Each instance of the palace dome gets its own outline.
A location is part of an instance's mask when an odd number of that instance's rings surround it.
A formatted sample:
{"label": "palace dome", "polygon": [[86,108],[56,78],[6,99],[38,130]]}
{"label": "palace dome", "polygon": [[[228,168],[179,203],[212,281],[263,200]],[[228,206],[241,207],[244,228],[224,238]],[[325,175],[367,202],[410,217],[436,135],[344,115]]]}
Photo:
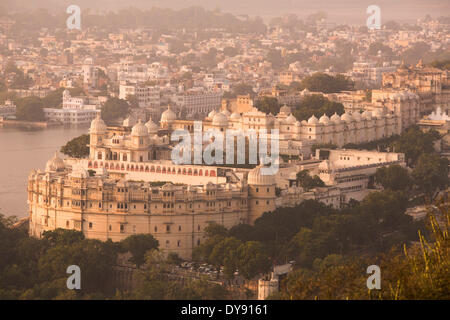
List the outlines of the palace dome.
{"label": "palace dome", "polygon": [[222,113],[228,117],[232,114],[226,109],[221,112]]}
{"label": "palace dome", "polygon": [[153,134],[158,132],[159,128],[159,126],[153,122],[151,118],[150,118],[147,123],[145,123],[146,128],[147,126],[148,132],[149,134]]}
{"label": "palace dome", "polygon": [[367,111],[364,111],[362,114],[362,116],[364,119],[371,120],[372,116],[371,112]]}
{"label": "palace dome", "polygon": [[291,113],[291,108],[289,107],[286,104],[284,105],[280,108],[280,113],[289,114]]}
{"label": "palace dome", "polygon": [[60,158],[59,157],[57,152],[55,152],[54,157],[47,162],[46,165],[46,171],[61,171],[65,169],[65,165],[64,161]]}
{"label": "palace dome", "polygon": [[148,136],[149,132],[147,127],[142,123],[141,119],[139,119],[138,123],[134,126],[133,127],[131,132],[131,136],[136,136],[140,137],[144,136]]}
{"label": "palace dome", "polygon": [[325,114],[324,114],[320,117],[319,122],[319,123],[326,124],[328,124],[330,122],[330,118]]}
{"label": "palace dome", "polygon": [[215,126],[226,126],[228,123],[228,119],[226,115],[222,113],[216,113],[213,118],[212,123]]}
{"label": "palace dome", "polygon": [[361,122],[361,114],[357,111],[353,113],[352,114],[353,119],[359,122],[360,120]]}
{"label": "palace dome", "polygon": [[107,129],[107,127],[105,123],[101,118],[100,113],[98,113],[96,118],[91,121],[90,130],[89,132],[92,133],[99,133],[97,134],[105,133]]}
{"label": "palace dome", "polygon": [[318,119],[313,115],[308,119],[308,124],[316,124],[318,123]]}
{"label": "palace dome", "polygon": [[249,185],[272,185],[276,184],[275,177],[274,175],[266,174],[261,170],[265,166],[260,165],[248,172],[248,177],[247,181]]}
{"label": "palace dome", "polygon": [[213,111],[209,112],[208,117],[212,119],[217,113],[215,110],[211,110]]}
{"label": "palace dome", "polygon": [[335,123],[340,123],[341,121],[341,119],[337,113],[335,113],[331,116],[330,120],[334,122]]}
{"label": "palace dome", "polygon": [[177,119],[176,113],[171,110],[170,106],[169,105],[168,109],[163,112],[161,116],[161,122],[171,122]]}
{"label": "palace dome", "polygon": [[294,124],[297,120],[291,113],[285,120],[284,122],[287,124]]}
{"label": "palace dome", "polygon": [[342,122],[343,121],[350,122],[353,120],[351,115],[345,112],[341,117]]}
{"label": "palace dome", "polygon": [[235,112],[236,113],[232,113],[230,117],[230,119],[234,120],[238,120],[242,118],[241,117],[240,114]]}

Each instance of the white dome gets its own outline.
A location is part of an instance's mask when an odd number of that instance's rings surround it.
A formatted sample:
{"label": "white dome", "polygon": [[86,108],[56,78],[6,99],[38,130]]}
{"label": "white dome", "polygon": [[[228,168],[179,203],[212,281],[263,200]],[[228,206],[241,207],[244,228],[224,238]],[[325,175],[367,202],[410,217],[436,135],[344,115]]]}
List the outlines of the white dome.
{"label": "white dome", "polygon": [[150,118],[147,123],[145,123],[146,128],[147,126],[148,132],[149,134],[153,134],[158,132],[159,128],[159,126],[153,122],[151,118]]}
{"label": "white dome", "polygon": [[291,113],[285,120],[284,122],[287,124],[294,124],[297,120]]}
{"label": "white dome", "polygon": [[65,165],[64,161],[60,158],[59,157],[57,152],[55,152],[55,154],[53,158],[49,160],[46,164],[46,171],[61,171],[65,169]]}
{"label": "white dome", "polygon": [[248,178],[247,180],[249,185],[272,185],[276,184],[275,178],[274,175],[262,174],[264,173],[260,170],[264,167],[260,165],[248,172]]}
{"label": "white dome", "polygon": [[354,119],[359,122],[360,120],[361,122],[361,114],[357,111],[353,113],[352,114],[353,119]]}
{"label": "white dome", "polygon": [[171,122],[177,119],[176,113],[171,110],[170,106],[169,105],[168,109],[163,112],[161,116],[161,122]]}
{"label": "white dome", "polygon": [[212,119],[217,113],[215,110],[211,110],[213,111],[209,112],[208,117]]}
{"label": "white dome", "polygon": [[230,119],[234,120],[238,120],[242,118],[241,117],[239,113],[232,113],[230,117]]}
{"label": "white dome", "polygon": [[341,119],[342,121],[351,122],[353,119],[351,115],[347,113],[344,113],[341,117]]}
{"label": "white dome", "polygon": [[384,115],[382,113],[378,108],[376,111],[375,109],[373,116],[379,118],[380,118]]}
{"label": "white dome", "polygon": [[335,113],[331,116],[330,120],[336,123],[340,123],[341,121],[341,119],[337,113]]}
{"label": "white dome", "polygon": [[318,123],[318,119],[313,115],[308,119],[308,124],[316,124]]}
{"label": "white dome", "polygon": [[284,105],[280,108],[280,113],[289,114],[291,113],[291,108],[289,107],[286,104]]}
{"label": "white dome", "polygon": [[148,136],[149,132],[147,127],[142,123],[141,119],[139,119],[138,123],[134,126],[133,127],[131,132],[131,136],[137,136],[139,137]]}
{"label": "white dome", "polygon": [[330,122],[330,118],[325,114],[324,114],[320,117],[319,122],[319,123],[326,124],[328,124]]}
{"label": "white dome", "polygon": [[216,113],[213,118],[212,123],[213,125],[218,126],[226,126],[228,123],[228,119],[226,115],[222,113]]}
{"label": "white dome", "polygon": [[362,117],[365,119],[369,120],[373,117],[372,116],[371,112],[367,111],[365,111],[362,113]]}
{"label": "white dome", "polygon": [[98,113],[96,118],[91,121],[90,132],[91,133],[105,133],[107,129],[107,127],[104,121],[101,119],[100,114],[101,113]]}

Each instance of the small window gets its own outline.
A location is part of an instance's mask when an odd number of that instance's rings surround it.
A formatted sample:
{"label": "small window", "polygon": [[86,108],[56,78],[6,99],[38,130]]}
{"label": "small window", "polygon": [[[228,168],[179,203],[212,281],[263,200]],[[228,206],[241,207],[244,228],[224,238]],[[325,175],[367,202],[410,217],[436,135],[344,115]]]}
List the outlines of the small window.
{"label": "small window", "polygon": [[89,229],[92,229],[93,224],[90,222],[89,225]]}

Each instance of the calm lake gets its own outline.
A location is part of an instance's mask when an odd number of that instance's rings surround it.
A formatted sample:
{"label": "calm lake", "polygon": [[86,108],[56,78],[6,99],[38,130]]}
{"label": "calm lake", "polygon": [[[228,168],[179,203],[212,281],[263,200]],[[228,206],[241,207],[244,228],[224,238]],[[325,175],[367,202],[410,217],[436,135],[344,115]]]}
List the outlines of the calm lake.
{"label": "calm lake", "polygon": [[62,146],[71,139],[80,135],[88,132],[88,126],[83,127],[60,127],[29,131],[16,128],[0,128],[0,213],[7,215],[17,215],[19,218],[27,216],[27,195],[26,188],[28,175],[32,169],[39,169],[44,170],[46,163],[54,154]]}

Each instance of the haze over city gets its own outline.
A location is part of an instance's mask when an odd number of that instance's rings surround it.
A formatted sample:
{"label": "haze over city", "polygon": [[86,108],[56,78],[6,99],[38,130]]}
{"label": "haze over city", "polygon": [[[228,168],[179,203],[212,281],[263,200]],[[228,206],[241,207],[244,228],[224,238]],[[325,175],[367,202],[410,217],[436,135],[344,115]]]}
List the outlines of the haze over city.
{"label": "haze over city", "polygon": [[[202,316],[213,318],[250,315],[281,319],[288,310],[304,310],[297,300],[450,300],[449,190],[450,178],[450,2],[437,0],[322,1],[264,0],[228,1],[206,0],[79,0],[0,0],[0,300],[184,300],[165,309],[168,319]],[[148,302],[147,308],[163,308],[163,304]],[[278,306],[272,300],[286,300]]]}

